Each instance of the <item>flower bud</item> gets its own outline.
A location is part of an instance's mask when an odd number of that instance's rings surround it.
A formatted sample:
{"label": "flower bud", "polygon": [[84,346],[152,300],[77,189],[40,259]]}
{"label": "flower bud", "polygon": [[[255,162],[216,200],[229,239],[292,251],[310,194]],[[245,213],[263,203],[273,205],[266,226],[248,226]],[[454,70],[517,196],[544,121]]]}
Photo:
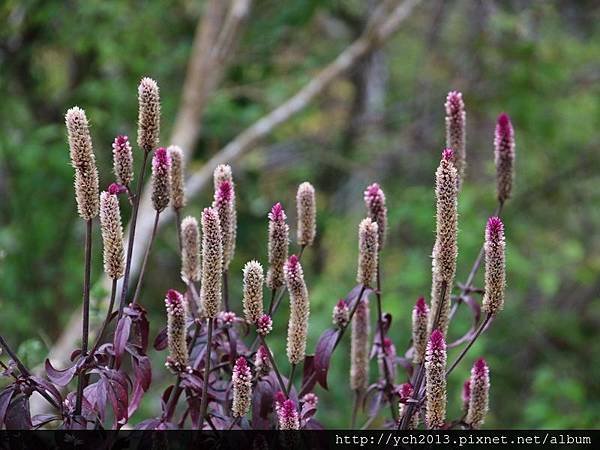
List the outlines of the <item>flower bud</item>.
{"label": "flower bud", "polygon": [[368,218],[362,220],[359,226],[359,251],[357,277],[357,282],[367,286],[372,286],[374,280],[376,275],[378,262],[378,227],[377,223]]}
{"label": "flower bud", "polygon": [[116,189],[111,185],[108,192],[102,192],[100,198],[100,217],[101,231],[103,243],[103,252],[104,270],[108,277],[114,280],[121,278],[124,272],[123,232],[118,199],[117,195],[112,193]]}
{"label": "flower bud", "polygon": [[426,424],[428,429],[437,429],[442,428],[445,422],[447,397],[446,386],[446,367],[447,359],[445,339],[441,331],[437,329],[432,332],[427,346],[425,366],[426,388]]}
{"label": "flower bud", "polygon": [[238,357],[234,366],[232,376],[233,395],[232,408],[232,413],[233,417],[242,417],[247,414],[251,406],[252,388],[252,378],[251,371],[244,357]]}
{"label": "flower bud", "polygon": [[161,147],[156,149],[152,160],[152,178],[151,182],[152,188],[151,198],[154,209],[158,212],[162,212],[169,204],[171,183],[170,173],[171,169],[171,159],[166,149]]}
{"label": "flower bud", "polygon": [[370,332],[369,305],[368,298],[364,297],[360,302],[357,307],[351,323],[351,327],[350,384],[352,390],[364,390],[368,386],[369,370],[369,336]]}
{"label": "flower bud", "polygon": [[270,368],[270,360],[268,355],[268,351],[265,347],[261,345],[257,350],[255,357],[254,364],[256,373],[261,376],[265,376],[269,374]]}
{"label": "flower bud", "polygon": [[227,165],[218,165],[213,174],[215,192],[213,206],[217,210],[220,219],[223,243],[223,250],[224,256],[223,265],[223,269],[227,270],[234,255],[235,249],[237,230],[237,216],[235,194],[235,186],[232,175],[231,167]]}
{"label": "flower bud", "polygon": [[200,281],[201,270],[200,253],[200,234],[197,220],[191,216],[186,216],[181,223],[181,233],[182,251],[181,258],[182,262],[181,271],[181,276],[184,282],[189,283]]}
{"label": "flower bud", "polygon": [[201,223],[202,225],[202,262],[201,277],[202,279],[200,297],[203,312],[207,318],[215,318],[220,309],[222,290],[222,261],[223,257],[222,238],[218,214],[213,208],[205,208],[202,213]]}
{"label": "flower bud", "polygon": [[171,159],[171,168],[170,172],[171,180],[171,188],[170,192],[171,196],[171,205],[176,210],[180,210],[185,206],[186,202],[184,180],[184,166],[185,164],[182,150],[177,146],[173,145],[168,147],[167,151]]}
{"label": "flower bud", "polygon": [[157,147],[159,143],[160,123],[160,104],[159,89],[157,84],[153,79],[145,77],[141,81],[138,88],[138,135],[137,139],[138,145],[143,151],[148,152]]}
{"label": "flower bud", "polygon": [[465,107],[461,93],[457,91],[452,91],[448,93],[445,105],[446,113],[446,147],[453,149],[454,153],[452,161],[458,173],[458,180],[459,186],[464,176],[466,165],[466,116]]}
{"label": "flower bud", "polygon": [[260,335],[265,336],[269,334],[272,330],[272,324],[273,324],[272,320],[270,316],[266,314],[262,314],[256,322],[257,332]]}
{"label": "flower bud", "polygon": [[505,277],[505,247],[504,226],[500,218],[496,217],[491,217],[487,222],[484,247],[485,251],[485,291],[482,306],[482,310],[487,313],[493,315],[502,310],[504,305]]}
{"label": "flower bud", "polygon": [[313,244],[316,234],[316,204],[314,187],[308,182],[303,182],[298,188],[296,200],[297,208],[297,236],[298,244],[302,246],[309,246]]}
{"label": "flower bud", "polygon": [[382,249],[385,241],[385,237],[387,229],[387,211],[385,194],[377,183],[374,183],[367,187],[364,193],[364,198],[370,219],[378,224],[378,238],[379,252]]}
{"label": "flower bud", "polygon": [[350,310],[348,306],[344,300],[340,299],[333,309],[332,317],[332,321],[334,325],[341,329],[345,328],[349,322],[350,316]]}
{"label": "flower bud", "polygon": [[484,359],[481,358],[476,361],[471,371],[469,404],[467,416],[465,422],[471,425],[472,428],[477,429],[483,425],[488,409],[490,384],[489,369]]}
{"label": "flower bud", "polygon": [[286,214],[280,203],[276,203],[272,208],[268,216],[269,220],[268,237],[268,251],[269,267],[267,275],[267,285],[272,291],[284,285],[284,278],[283,267],[288,257],[289,235],[289,227],[286,221]]}
{"label": "flower bud", "polygon": [[278,411],[279,430],[299,430],[300,426],[299,415],[297,410],[296,405],[293,400],[289,399],[283,401]]}
{"label": "flower bud", "polygon": [[494,145],[497,185],[497,192],[498,200],[503,204],[511,195],[512,188],[514,177],[515,141],[513,128],[509,116],[503,112],[498,118],[495,132]]}
{"label": "flower bud", "polygon": [[127,186],[133,181],[134,174],[133,171],[133,160],[132,149],[127,136],[119,135],[115,139],[112,145],[113,151],[113,169],[117,182],[122,185]]}
{"label": "flower bud", "polygon": [[264,281],[263,270],[261,264],[253,260],[245,264],[243,271],[243,305],[246,322],[251,324],[255,324],[263,313],[263,285]]}
{"label": "flower bud", "polygon": [[167,358],[166,366],[174,372],[180,372],[186,370],[188,359],[188,349],[186,339],[186,326],[185,322],[186,312],[186,303],[182,294],[175,290],[171,289],[167,293],[165,300],[168,322],[167,332],[169,355]]}
{"label": "flower bud", "polygon": [[413,361],[416,365],[422,363],[424,359],[428,336],[427,330],[429,314],[429,309],[423,297],[420,297],[417,301],[412,313],[412,335],[414,352],[413,353]]}
{"label": "flower bud", "polygon": [[308,291],[304,279],[303,270],[298,258],[296,255],[292,255],[285,264],[284,269],[285,278],[290,298],[290,315],[288,323],[287,348],[287,353],[290,364],[298,364],[304,360],[305,356],[308,327],[309,313],[309,302]]}

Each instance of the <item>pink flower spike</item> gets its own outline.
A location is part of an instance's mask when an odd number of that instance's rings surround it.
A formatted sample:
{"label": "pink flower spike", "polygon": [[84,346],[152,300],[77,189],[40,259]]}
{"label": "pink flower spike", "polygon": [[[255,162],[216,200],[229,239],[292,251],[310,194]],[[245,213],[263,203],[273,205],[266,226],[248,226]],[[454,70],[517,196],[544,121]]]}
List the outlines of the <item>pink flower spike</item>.
{"label": "pink flower spike", "polygon": [[111,183],[108,188],[107,190],[109,194],[114,195],[118,195],[127,191],[126,190],[125,186],[124,186],[117,183]]}
{"label": "pink flower spike", "polygon": [[451,163],[454,157],[454,153],[453,149],[449,148],[445,148],[442,153],[442,159]]}
{"label": "pink flower spike", "polygon": [[424,297],[420,297],[417,301],[415,305],[415,310],[418,316],[425,316],[428,314],[429,310],[425,301]]}
{"label": "pink flower spike", "polygon": [[268,215],[269,220],[274,222],[278,222],[285,221],[286,219],[286,215],[281,203],[277,202],[272,208]]}

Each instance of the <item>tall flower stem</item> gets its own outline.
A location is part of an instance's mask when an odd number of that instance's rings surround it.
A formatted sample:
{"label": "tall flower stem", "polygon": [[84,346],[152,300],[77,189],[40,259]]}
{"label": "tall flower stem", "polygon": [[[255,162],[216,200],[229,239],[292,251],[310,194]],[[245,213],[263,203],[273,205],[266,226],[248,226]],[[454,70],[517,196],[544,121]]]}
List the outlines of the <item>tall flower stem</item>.
{"label": "tall flower stem", "polygon": [[223,300],[225,311],[230,311],[229,306],[229,302],[228,281],[228,271],[227,269],[223,271]]}
{"label": "tall flower stem", "polygon": [[208,399],[209,377],[210,373],[211,351],[212,345],[213,323],[214,318],[208,318],[207,321],[207,340],[205,354],[204,381],[204,383],[201,400],[200,415],[199,429],[202,430],[206,413],[207,413]]}
{"label": "tall flower stem", "polygon": [[382,299],[381,292],[381,280],[379,254],[378,259],[376,277],[377,288],[376,293],[377,304],[378,320],[378,325],[380,341],[380,351],[381,351],[385,380],[385,391],[388,396],[390,393],[390,389],[393,385],[391,378],[390,370],[386,359],[384,341],[385,335],[383,327]]}
{"label": "tall flower stem", "polygon": [[292,364],[291,367],[290,374],[288,380],[288,384],[285,392],[289,397],[289,394],[293,385],[293,380],[295,373],[297,364]]}
{"label": "tall flower stem", "polygon": [[[82,342],[81,349],[81,356],[85,358],[87,356],[89,335],[89,317],[90,295],[91,260],[92,234],[92,219],[86,220],[85,244],[84,275],[83,298]],[[86,374],[83,369],[78,376],[78,385],[77,390],[75,411],[74,412],[75,416],[80,416],[82,409],[82,405],[83,391],[85,387]]]}
{"label": "tall flower stem", "polygon": [[277,378],[282,392],[286,393],[286,387],[284,383],[281,375],[274,358],[264,336],[260,335],[259,334],[259,338],[267,353],[272,367],[275,372]]}
{"label": "tall flower stem", "polygon": [[155,240],[156,235],[158,227],[160,212],[156,211],[152,232],[151,237],[146,250],[137,283],[132,303],[136,303],[139,297],[149,256],[152,247]]}
{"label": "tall flower stem", "polygon": [[447,370],[446,375],[447,377],[459,363],[463,358],[474,343],[484,330],[490,321],[493,315],[487,314],[485,318],[481,323],[472,339],[468,343],[466,346],[457,357]]}
{"label": "tall flower stem", "polygon": [[268,310],[268,314],[271,315],[275,304],[276,295],[277,293],[277,289],[272,289],[271,292],[271,296],[269,305]]}
{"label": "tall flower stem", "polygon": [[105,332],[111,317],[114,306],[116,295],[117,283],[117,279],[113,279],[112,284],[111,291],[110,300],[106,316],[102,325],[96,337],[95,342],[89,354],[90,360],[101,344],[104,333]]}
{"label": "tall flower stem", "polygon": [[176,219],[176,224],[178,239],[179,248],[180,254],[182,251],[182,246],[181,225],[181,209],[179,208],[174,208]]}
{"label": "tall flower stem", "polygon": [[135,195],[132,211],[131,223],[128,240],[128,245],[126,263],[119,306],[119,311],[118,318],[122,316],[123,309],[126,303],[126,299],[130,274],[133,250],[138,213],[145,173],[149,151],[144,151],[144,155],[139,177],[136,196]]}

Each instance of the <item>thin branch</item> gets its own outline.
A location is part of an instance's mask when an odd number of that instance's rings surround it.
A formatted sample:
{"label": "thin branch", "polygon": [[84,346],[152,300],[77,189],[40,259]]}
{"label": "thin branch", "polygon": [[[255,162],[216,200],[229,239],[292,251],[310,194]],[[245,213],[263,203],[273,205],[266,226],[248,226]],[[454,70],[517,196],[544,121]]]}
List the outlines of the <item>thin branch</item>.
{"label": "thin branch", "polygon": [[99,347],[102,341],[103,336],[110,321],[115,301],[116,296],[117,284],[117,279],[113,279],[111,290],[110,300],[106,316],[104,320],[100,330],[97,334],[93,347],[89,354],[88,358],[91,359]]}
{"label": "thin branch", "polygon": [[266,342],[264,336],[259,335],[260,340],[266,351],[269,357],[270,362],[272,367],[275,372],[277,378],[282,392],[285,393],[287,392],[286,387],[284,383],[281,375],[274,358],[269,347]]}
{"label": "thin branch", "polygon": [[205,353],[204,379],[204,383],[201,400],[200,416],[199,429],[202,430],[203,428],[204,420],[207,412],[208,400],[208,394],[209,384],[211,355],[213,327],[213,318],[209,318],[207,321],[208,330],[207,331],[207,341]]}
{"label": "thin branch", "polygon": [[137,282],[136,288],[132,302],[135,304],[138,300],[145,273],[148,260],[153,244],[155,240],[159,222],[160,212],[157,210],[155,214],[155,218],[154,222],[151,236],[145,253],[144,258],[140,272]]}
{"label": "thin branch", "polygon": [[286,395],[289,397],[290,392],[293,385],[293,380],[295,373],[297,364],[292,364],[291,367],[290,374],[288,378],[288,383],[287,387],[285,391]]}
{"label": "thin branch", "polygon": [[446,377],[450,374],[463,358],[474,343],[484,330],[490,321],[492,317],[490,314],[487,314],[485,319],[481,323],[472,339],[471,339],[467,345],[461,352],[447,370]]}

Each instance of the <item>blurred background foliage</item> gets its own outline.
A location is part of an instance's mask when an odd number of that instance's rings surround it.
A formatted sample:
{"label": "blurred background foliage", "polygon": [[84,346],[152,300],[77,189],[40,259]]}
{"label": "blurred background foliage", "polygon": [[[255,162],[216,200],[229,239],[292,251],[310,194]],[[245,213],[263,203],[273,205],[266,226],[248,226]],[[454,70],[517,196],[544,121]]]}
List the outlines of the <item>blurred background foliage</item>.
{"label": "blurred background foliage", "polygon": [[[517,138],[517,177],[515,195],[504,211],[508,248],[508,285],[506,309],[449,380],[449,417],[457,417],[460,407],[460,387],[475,357],[485,356],[491,366],[492,388],[489,427],[598,427],[600,423],[600,232],[600,28],[600,9],[595,1],[424,1],[385,47],[333,84],[318,101],[276,131],[234,169],[238,188],[239,224],[237,251],[230,285],[238,313],[241,267],[252,257],[266,264],[266,214],[273,203],[281,200],[293,225],[295,188],[300,181],[311,180],[318,189],[318,240],[304,257],[312,304],[309,349],[330,321],[331,307],[355,284],[356,226],[365,213],[361,192],[369,182],[380,181],[387,194],[391,226],[383,258],[384,309],[395,317],[390,333],[400,353],[410,340],[410,312],[416,298],[430,292],[430,255],[434,226],[433,176],[444,141],[444,98],[449,89],[462,90],[468,113],[468,173],[460,197],[459,280],[464,280],[482,242],[484,223],[495,207],[492,143],[495,118],[503,110],[511,115]],[[111,182],[111,141],[119,133],[135,136],[137,82],[144,74],[159,80],[163,111],[162,140],[167,140],[174,120],[196,23],[203,10],[203,2],[189,0],[144,2],[4,0],[0,5],[0,124],[0,328],[10,342],[20,343],[19,352],[32,367],[41,362],[80,301],[83,227],[76,214],[63,118],[66,109],[75,104],[87,109],[103,186]],[[211,100],[203,120],[203,133],[188,169],[192,172],[239,132],[290,96],[355,38],[365,21],[366,4],[358,0],[287,0],[257,0],[225,80]],[[172,224],[162,230],[152,256],[142,301],[152,314],[152,336],[164,325],[162,294],[170,287],[181,287],[175,228]],[[329,393],[321,390],[318,418],[329,427],[349,425],[348,344],[344,343],[334,356]],[[284,338],[286,307],[276,320],[276,338],[270,340],[285,368]],[[152,351],[157,388],[172,381],[162,367],[163,355]],[[157,413],[159,406],[158,389],[145,398],[140,418]],[[461,310],[449,333],[458,337],[470,325],[466,310]],[[212,195],[206,191],[189,203],[186,212],[197,216]],[[96,228],[93,275],[101,278],[101,241]]]}

